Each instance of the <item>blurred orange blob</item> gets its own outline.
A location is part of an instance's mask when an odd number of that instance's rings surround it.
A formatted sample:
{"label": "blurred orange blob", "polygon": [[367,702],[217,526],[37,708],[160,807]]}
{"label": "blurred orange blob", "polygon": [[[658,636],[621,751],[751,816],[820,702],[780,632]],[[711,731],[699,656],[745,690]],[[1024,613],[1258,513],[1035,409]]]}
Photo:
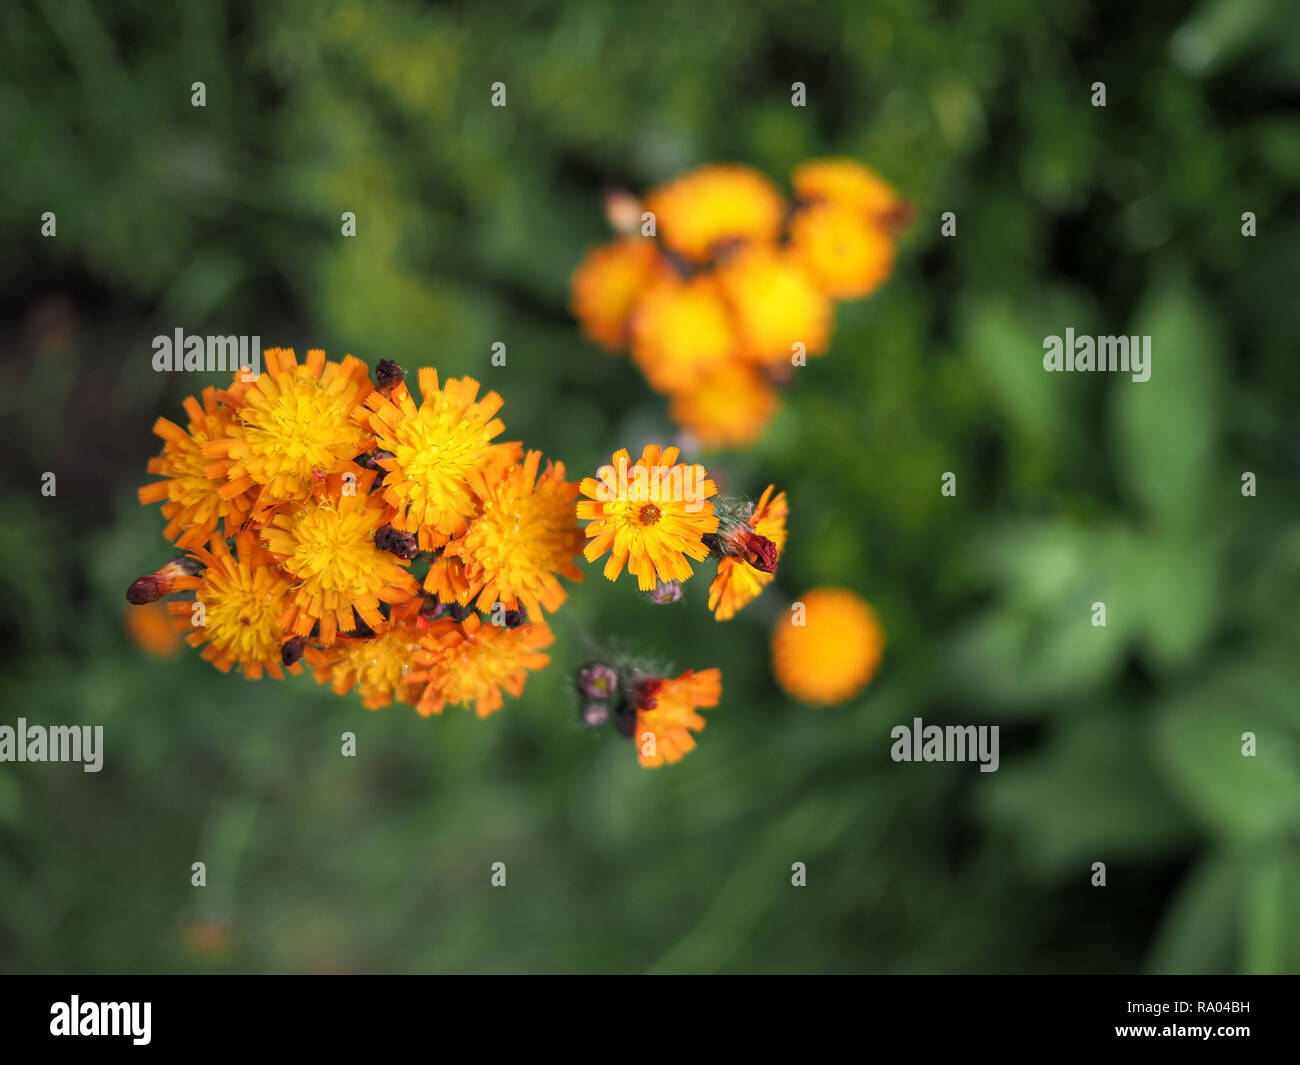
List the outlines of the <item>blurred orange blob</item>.
{"label": "blurred orange blob", "polygon": [[832,302],[828,293],[819,288],[798,260],[786,252],[767,248],[754,248],[737,256],[718,271],[718,281],[734,313],[744,357],[760,364],[778,364],[788,367],[801,346],[804,355],[822,354],[828,346],[833,316]]}
{"label": "blurred orange blob", "polygon": [[778,404],[777,393],[753,366],[732,363],[706,375],[689,388],[673,394],[669,412],[674,421],[692,434],[702,448],[732,447],[744,448],[756,441],[770,423]]}
{"label": "blurred orange blob", "polygon": [[832,203],[819,203],[798,211],[791,224],[791,244],[795,255],[820,287],[837,299],[857,299],[871,294],[887,279],[892,270],[894,255],[894,242],[884,231],[865,216],[846,207]]}
{"label": "blurred orange blob", "polygon": [[855,160],[844,158],[826,158],[808,161],[796,168],[791,178],[797,199],[807,202],[827,202],[845,207],[883,222],[897,213],[904,206],[895,189],[875,172]]}
{"label": "blurred orange blob", "polygon": [[790,695],[806,703],[821,705],[840,703],[858,693],[872,678],[880,661],[884,644],[884,634],[875,613],[866,601],[850,590],[838,587],[819,587],[806,592],[778,621],[772,633],[773,671],[780,687]]}
{"label": "blurred orange blob", "polygon": [[658,235],[669,248],[688,259],[699,262],[707,260],[725,246],[734,242],[754,242],[769,243],[776,239],[784,218],[785,204],[780,192],[766,176],[746,166],[721,164],[704,166],[684,174],[650,192],[646,198],[646,206],[655,216]]}
{"label": "blurred orange blob", "polygon": [[641,237],[626,237],[589,251],[572,277],[572,312],[589,338],[610,351],[619,351],[627,345],[629,320],[634,307],[645,290],[664,270],[655,242]]}
{"label": "blurred orange blob", "polygon": [[134,642],[146,652],[158,658],[168,658],[176,654],[180,648],[181,637],[171,623],[169,613],[164,602],[157,601],[129,607],[125,614],[127,630]]}

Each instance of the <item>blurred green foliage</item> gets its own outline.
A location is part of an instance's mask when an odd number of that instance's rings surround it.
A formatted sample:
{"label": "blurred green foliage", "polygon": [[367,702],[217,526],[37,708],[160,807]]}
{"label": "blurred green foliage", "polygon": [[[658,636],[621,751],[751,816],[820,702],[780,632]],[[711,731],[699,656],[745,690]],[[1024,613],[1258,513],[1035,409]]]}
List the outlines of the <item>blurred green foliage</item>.
{"label": "blurred green foliage", "polygon": [[[0,968],[9,971],[1300,971],[1300,540],[1296,374],[1300,264],[1300,9],[1277,0],[1133,4],[973,2],[423,4],[78,2],[10,5],[0,26],[0,278],[3,294],[3,719],[104,725],[106,767],[0,765]],[[790,542],[775,586],[728,625],[710,620],[702,574],[672,613],[591,572],[557,617],[553,661],[505,711],[483,722],[457,710],[427,721],[403,707],[372,713],[303,679],[257,683],[217,673],[193,653],[154,661],[125,636],[123,588],[169,555],[157,510],[136,505],[154,421],[208,381],[152,373],[150,338],[179,327],[475,375],[504,396],[508,433],[585,472],[616,448],[672,436],[663,403],[630,367],[584,343],[566,310],[568,276],[587,246],[607,238],[599,194],[609,185],[640,189],[704,161],[746,161],[784,183],[793,164],[824,153],[856,156],[883,172],[918,208],[893,280],[872,301],[841,305],[833,350],[798,373],[773,429],[751,452],[704,456],[728,491],[756,493],[773,481],[792,499]],[[694,754],[670,770],[643,772],[627,744],[579,730],[565,675],[594,649],[592,633],[676,668],[722,666],[725,694]],[[890,635],[882,674],[851,704],[817,712],[789,702],[769,678],[766,634],[791,600],[816,583],[848,585],[873,601]],[[1002,726],[1001,770],[890,762],[889,728],[912,719]],[[1042,338],[1065,331],[1154,335],[1152,380],[1042,373]],[[343,731],[358,732],[359,758],[338,756]],[[938,236],[942,211],[957,212],[957,238]],[[39,236],[41,212],[57,212],[57,239]],[[808,888],[790,887],[791,862],[807,862]],[[940,474],[958,472],[958,497],[940,497]],[[508,888],[487,886],[496,860],[508,863]],[[790,107],[791,82],[807,83],[809,107]],[[357,213],[356,239],[338,236],[342,211]],[[494,81],[508,85],[508,108],[488,107]],[[1088,885],[1093,861],[1108,863],[1106,888]],[[189,886],[194,860],[207,862],[208,887]],[[1107,107],[1089,106],[1092,82],[1107,83]],[[45,470],[58,473],[56,498],[38,493]],[[1241,212],[1257,214],[1258,237],[1241,236]],[[508,367],[489,365],[496,340],[508,344]],[[1242,732],[1257,734],[1258,757],[1240,755]],[[206,83],[207,107],[190,106],[192,82]],[[1089,624],[1096,600],[1107,603],[1107,628]]]}

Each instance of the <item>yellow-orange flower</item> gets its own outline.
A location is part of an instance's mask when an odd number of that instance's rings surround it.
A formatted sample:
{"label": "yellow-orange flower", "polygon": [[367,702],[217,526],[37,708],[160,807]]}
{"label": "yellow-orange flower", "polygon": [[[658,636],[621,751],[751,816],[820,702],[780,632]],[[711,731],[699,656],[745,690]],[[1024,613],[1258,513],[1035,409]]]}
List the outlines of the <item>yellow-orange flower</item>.
{"label": "yellow-orange flower", "polygon": [[[237,665],[246,677],[259,680],[265,672],[276,678],[282,677],[281,646],[288,637],[280,619],[290,598],[290,587],[270,556],[258,544],[251,530],[235,534],[236,552],[232,553],[223,538],[214,535],[208,547],[192,547],[191,554],[205,567],[202,574],[178,576],[171,587],[176,591],[194,591],[195,602],[168,602],[167,607],[179,632],[188,632],[187,642],[202,649],[202,656],[224,672]],[[288,671],[298,673],[302,667],[295,663]]]}
{"label": "yellow-orange flower", "polygon": [[801,348],[805,355],[820,355],[828,346],[832,322],[832,305],[829,295],[817,286],[810,275],[788,251],[757,248],[737,256],[719,269],[717,276],[727,300],[733,310],[744,356],[760,364],[790,366],[793,357]]}
{"label": "yellow-orange flower", "polygon": [[283,625],[298,635],[307,636],[318,621],[321,645],[330,646],[338,633],[357,629],[354,613],[375,631],[385,626],[379,603],[399,604],[418,592],[418,583],[405,567],[410,564],[375,546],[375,532],[385,521],[387,510],[369,491],[375,477],[374,471],[364,471],[353,484],[336,475],[328,479],[326,491],[315,501],[278,512],[263,532],[263,540],[285,571],[297,581],[291,602],[284,612]]}
{"label": "yellow-orange flower", "polygon": [[747,447],[759,438],[770,422],[779,403],[776,393],[754,366],[741,363],[729,363],[706,375],[685,390],[672,394],[669,413],[673,421],[689,431],[703,448]]}
{"label": "yellow-orange flower", "polygon": [[442,603],[454,603],[467,604],[477,591],[477,586],[472,586],[466,575],[464,560],[444,552],[432,561],[423,585],[424,590],[436,596]]}
{"label": "yellow-orange flower", "polygon": [[855,299],[869,295],[890,275],[894,257],[894,242],[879,226],[875,225],[864,215],[838,203],[817,203],[796,213],[791,225],[791,245],[795,256],[824,291],[839,299]]}
{"label": "yellow-orange flower", "polygon": [[702,465],[677,464],[678,449],[648,445],[634,465],[626,448],[614,453],[612,463],[598,470],[599,478],[584,477],[579,489],[586,498],[577,502],[577,516],[587,522],[585,557],[591,562],[610,551],[603,573],[612,582],[626,569],[637,577],[640,590],[651,591],[658,581],[684,581],[692,575],[691,559],[701,561],[709,555],[703,536],[717,531],[718,523],[710,498],[716,494],[716,484],[708,478]]}
{"label": "yellow-orange flower", "polygon": [[270,508],[280,502],[307,500],[329,475],[349,469],[352,459],[368,447],[369,435],[352,419],[355,409],[373,389],[365,363],[349,355],[340,363],[329,362],[321,349],[309,350],[304,364],[298,364],[293,349],[268,349],[264,354],[266,370],[250,383],[240,380],[218,396],[234,410],[223,437],[207,440],[202,446],[208,476],[226,480],[220,495],[230,500],[256,486],[257,494],[252,516],[262,522]]}
{"label": "yellow-orange flower", "polygon": [[227,483],[224,476],[215,477],[208,474],[202,446],[209,441],[223,439],[232,417],[230,409],[219,402],[216,388],[202,390],[201,401],[189,396],[182,402],[189,419],[186,430],[162,416],[155,421],[152,431],[165,441],[162,453],[148,461],[148,471],[166,478],[140,488],[137,493],[141,503],[162,502],[162,513],[169,520],[163,535],[183,548],[204,545],[222,520],[226,536],[234,535],[245,519],[254,499],[250,490],[227,496],[221,494]]}
{"label": "yellow-orange flower", "polygon": [[334,692],[342,696],[356,688],[362,696],[363,707],[377,709],[390,705],[395,698],[400,702],[413,704],[419,692],[408,679],[414,668],[413,657],[423,633],[413,624],[395,625],[368,638],[340,638],[313,673],[318,683],[330,683]]}
{"label": "yellow-orange flower", "polygon": [[631,329],[631,354],[653,387],[665,392],[688,387],[710,370],[724,364],[738,353],[736,330],[716,281],[710,276],[702,275],[686,281],[666,277],[647,292],[633,315]]}
{"label": "yellow-orange flower", "polygon": [[433,550],[464,531],[468,520],[479,512],[480,500],[470,485],[471,474],[479,471],[490,484],[519,458],[519,443],[491,443],[505,428],[496,415],[503,402],[495,391],[478,400],[479,383],[471,378],[450,379],[440,388],[436,369],[419,370],[422,403],[418,408],[405,385],[398,386],[389,397],[375,391],[367,398],[368,420],[379,448],[393,455],[376,461],[387,472],[382,489],[383,498],[397,511],[392,523],[396,529],[418,534],[420,549]]}
{"label": "yellow-orange flower", "polygon": [[610,351],[620,350],[627,345],[629,320],[636,304],[644,292],[666,269],[655,242],[645,237],[627,237],[590,250],[572,276],[572,311],[587,336]]}
{"label": "yellow-orange flower", "polygon": [[538,477],[541,452],[529,451],[523,464],[513,468],[494,485],[489,485],[476,473],[476,490],[483,502],[481,514],[470,524],[464,536],[447,547],[445,554],[463,559],[466,583],[481,589],[477,601],[478,610],[490,611],[498,601],[512,611],[521,601],[532,617],[540,618],[542,610],[555,611],[568,596],[557,580],[557,574],[579,581],[583,577],[573,560],[582,550],[583,537],[575,521],[573,501],[578,491],[577,483],[565,481],[563,463],[551,465]]}
{"label": "yellow-orange flower", "polygon": [[735,241],[770,242],[776,239],[784,217],[785,205],[780,193],[764,175],[747,166],[725,165],[708,165],[686,173],[648,193],[645,206],[656,216],[657,233],[667,246],[688,259],[702,261],[710,258],[721,244]]}
{"label": "yellow-orange flower", "polygon": [[446,705],[473,706],[479,717],[485,717],[503,706],[502,690],[516,697],[522,694],[529,671],[544,668],[549,662],[549,656],[540,652],[554,641],[553,634],[543,620],[531,621],[514,628],[482,623],[475,613],[458,622],[438,618],[423,639],[413,658],[419,668],[407,677],[411,682],[425,685],[416,709],[424,716],[441,713]]}
{"label": "yellow-orange flower", "polygon": [[873,171],[855,160],[846,158],[825,158],[805,162],[794,170],[792,181],[797,198],[806,202],[828,202],[838,204],[874,219],[885,219],[902,208],[902,202],[894,188]]}
{"label": "yellow-orange flower", "polygon": [[702,730],[707,722],[696,709],[716,707],[721,695],[721,670],[713,668],[697,672],[688,670],[676,679],[651,678],[640,681],[635,688],[636,722],[634,737],[641,766],[656,767],[679,760],[696,745],[692,733]]}
{"label": "yellow-orange flower", "polygon": [[[763,589],[775,579],[775,572],[764,572],[740,558],[724,557],[719,562],[717,574],[710,586],[708,607],[714,611],[716,620],[723,621],[731,619],[735,613],[759,595]],[[769,485],[761,497],[747,523],[754,532],[776,544],[777,558],[783,552],[787,536],[786,521],[788,506],[784,491],[773,498],[774,486]]]}
{"label": "yellow-orange flower", "polygon": [[806,593],[795,607],[778,621],[772,635],[773,668],[778,683],[788,694],[807,703],[827,705],[844,701],[862,689],[874,674],[883,652],[884,635],[874,612],[864,600],[848,589],[821,586]]}

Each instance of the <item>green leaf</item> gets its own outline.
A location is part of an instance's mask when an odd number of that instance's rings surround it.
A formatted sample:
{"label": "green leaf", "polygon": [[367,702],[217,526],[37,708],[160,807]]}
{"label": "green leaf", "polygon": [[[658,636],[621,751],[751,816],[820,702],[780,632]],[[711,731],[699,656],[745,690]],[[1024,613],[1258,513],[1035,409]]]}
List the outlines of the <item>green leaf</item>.
{"label": "green leaf", "polygon": [[1130,331],[1136,336],[1150,336],[1150,379],[1138,382],[1123,374],[1114,375],[1113,438],[1118,479],[1129,498],[1153,517],[1175,526],[1188,523],[1203,513],[1218,439],[1218,329],[1206,302],[1180,277],[1165,277],[1147,296]]}
{"label": "green leaf", "polygon": [[1294,850],[1270,852],[1248,871],[1245,886],[1243,918],[1243,968],[1245,972],[1260,974],[1294,974],[1300,971],[1300,867]]}
{"label": "green leaf", "polygon": [[1147,964],[1148,971],[1160,974],[1231,972],[1236,954],[1238,901],[1243,877],[1240,862],[1226,855],[1205,860],[1188,877],[1166,912]]}
{"label": "green leaf", "polygon": [[[1152,734],[1154,761],[1206,830],[1224,840],[1251,843],[1278,840],[1300,824],[1300,761],[1295,732],[1284,724],[1281,712],[1270,709],[1264,693],[1277,691],[1272,679],[1261,667],[1242,667],[1216,676],[1204,687],[1186,692],[1166,700],[1156,719]],[[1243,754],[1243,733],[1255,736],[1255,755]]]}

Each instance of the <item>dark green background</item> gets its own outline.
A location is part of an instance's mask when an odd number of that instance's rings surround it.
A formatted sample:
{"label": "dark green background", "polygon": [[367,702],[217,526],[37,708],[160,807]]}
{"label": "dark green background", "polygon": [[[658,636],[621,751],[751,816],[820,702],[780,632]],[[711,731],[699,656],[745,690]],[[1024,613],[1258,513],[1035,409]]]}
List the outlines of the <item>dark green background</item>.
{"label": "dark green background", "polygon": [[[1297,519],[1300,9],[1279,0],[1093,5],[1075,2],[517,4],[134,3],[9,4],[0,23],[0,297],[3,301],[0,721],[103,724],[107,756],[98,776],[68,765],[0,765],[0,968],[9,971],[1297,971],[1300,967],[1300,523]],[[504,396],[507,433],[586,473],[617,447],[671,438],[663,401],[630,365],[583,342],[566,309],[568,277],[586,247],[608,238],[599,195],[610,184],[639,190],[705,161],[744,161],[786,183],[795,163],[845,153],[877,167],[918,209],[892,281],[870,301],[841,305],[832,351],[799,371],[770,433],[750,452],[702,456],[730,492],[788,491],[792,532],[776,585],[730,624],[705,611],[705,573],[671,611],[592,571],[557,617],[553,665],[488,722],[456,709],[430,721],[403,707],[370,713],[306,679],[255,683],[217,673],[194,653],[150,659],[123,632],[124,587],[170,555],[157,508],[136,505],[155,419],[210,379],[151,371],[151,337],[180,328],[475,375]],[[677,669],[721,666],[725,692],[695,753],[670,770],[641,771],[627,742],[579,730],[565,675],[592,650],[587,632]],[[863,696],[817,711],[789,702],[769,678],[768,630],[793,597],[822,582],[850,586],[876,605],[890,636],[884,667]],[[1042,339],[1067,328],[1154,336],[1152,381],[1042,372]],[[888,730],[912,719],[1002,726],[1002,769],[891,763]],[[199,921],[227,929],[224,954],[195,952],[184,930]],[[359,758],[338,756],[342,731],[358,732]],[[507,83],[508,108],[489,107],[492,82]],[[939,237],[941,212],[957,212],[957,237]],[[208,887],[190,887],[192,861],[207,862]],[[958,473],[957,498],[939,496],[942,472]],[[488,886],[496,860],[508,863],[508,888]],[[807,863],[808,887],[790,887],[791,862]],[[58,238],[38,235],[45,210],[57,212]],[[790,106],[791,82],[807,83],[808,107]],[[1107,862],[1108,886],[1089,886],[1092,862]],[[508,344],[508,367],[490,367],[493,342]],[[57,472],[57,497],[39,495],[42,472]],[[1257,214],[1259,236],[1241,236],[1241,212]],[[190,83],[202,80],[208,107],[190,107]],[[1089,624],[1095,600],[1108,604],[1108,627]],[[1092,82],[1106,82],[1107,107],[1090,106]],[[354,240],[338,234],[346,210],[359,218]],[[1240,495],[1245,470],[1258,475],[1258,497]],[[1245,730],[1258,735],[1258,757],[1240,755]]]}

